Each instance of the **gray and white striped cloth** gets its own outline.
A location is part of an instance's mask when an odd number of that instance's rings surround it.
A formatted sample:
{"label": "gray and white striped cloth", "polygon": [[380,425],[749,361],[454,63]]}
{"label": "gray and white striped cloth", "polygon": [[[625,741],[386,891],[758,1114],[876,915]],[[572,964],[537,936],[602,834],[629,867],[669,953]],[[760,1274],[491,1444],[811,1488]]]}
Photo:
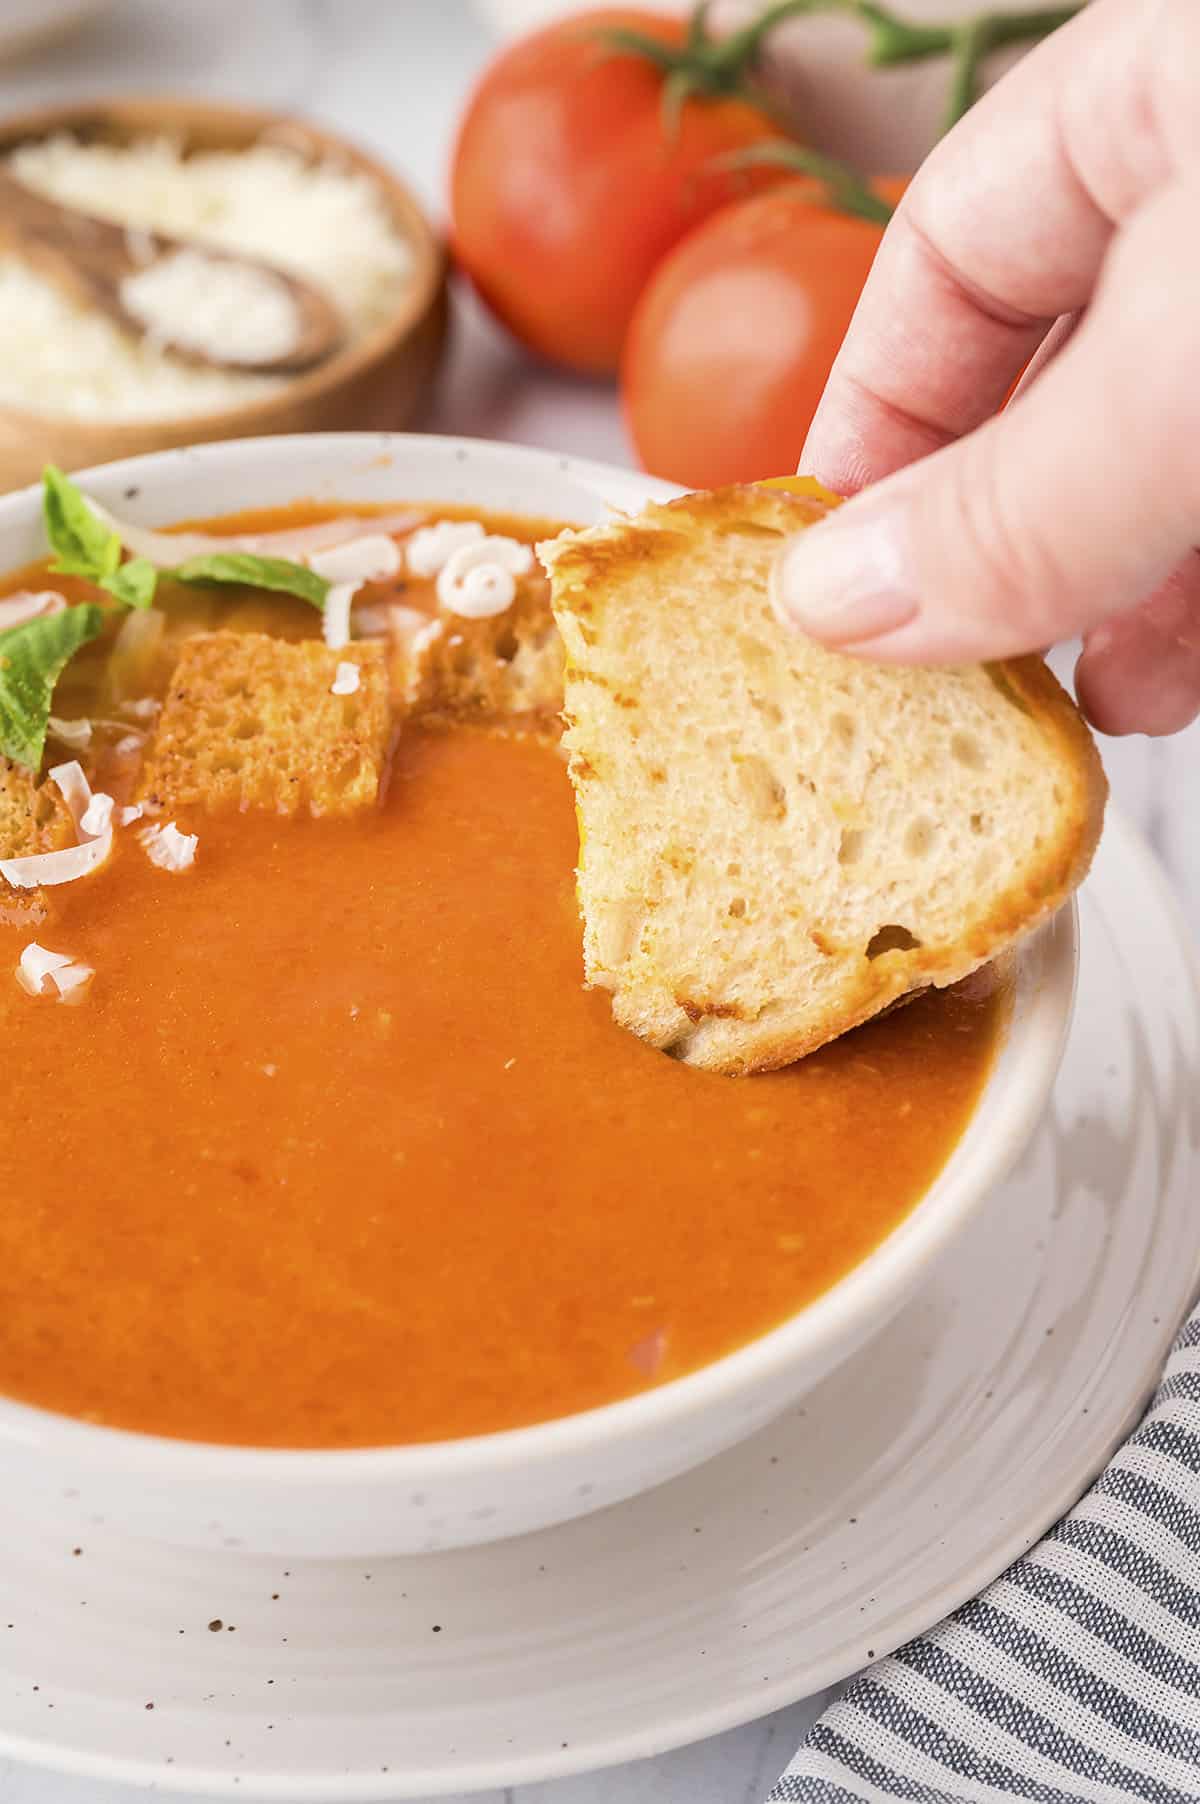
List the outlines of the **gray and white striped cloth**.
{"label": "gray and white striped cloth", "polygon": [[909,1804],[994,1804],[994,1800],[1028,1799],[1033,1804],[1196,1804],[1200,1797],[1200,1308],[1182,1329],[1147,1415],[1089,1492],[1049,1535],[957,1614],[862,1674],[821,1718],[770,1797],[779,1804],[855,1804],[903,1798]]}

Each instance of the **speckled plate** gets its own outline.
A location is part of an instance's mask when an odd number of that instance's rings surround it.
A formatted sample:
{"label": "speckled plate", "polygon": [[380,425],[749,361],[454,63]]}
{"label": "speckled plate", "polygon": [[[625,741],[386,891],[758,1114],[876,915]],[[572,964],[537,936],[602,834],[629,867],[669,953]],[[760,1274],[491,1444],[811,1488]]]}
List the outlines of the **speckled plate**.
{"label": "speckled plate", "polygon": [[60,1519],[23,1513],[19,1497],[0,1499],[0,1753],[82,1773],[162,1787],[283,1799],[374,1799],[503,1786],[649,1754],[726,1728],[826,1686],[925,1628],[995,1575],[1072,1502],[1142,1406],[1200,1269],[1200,1009],[1187,939],[1156,869],[1131,830],[1114,820],[1083,896],[1079,1007],[1052,1109],[1015,1172],[957,1242],[915,1305],[790,1416],[731,1453],[641,1499],[524,1540],[361,1567],[327,1563],[290,1568],[240,1554],[185,1554],[142,1544],[62,1498]]}

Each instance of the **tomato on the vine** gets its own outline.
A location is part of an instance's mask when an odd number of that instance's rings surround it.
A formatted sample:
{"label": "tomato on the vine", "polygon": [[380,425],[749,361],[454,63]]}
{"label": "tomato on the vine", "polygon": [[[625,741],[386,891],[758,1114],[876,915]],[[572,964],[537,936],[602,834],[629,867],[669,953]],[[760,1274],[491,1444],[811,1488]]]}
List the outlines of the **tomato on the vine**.
{"label": "tomato on the vine", "polygon": [[708,39],[703,24],[639,10],[610,10],[571,16],[512,45],[487,68],[468,105],[455,150],[451,190],[454,248],[459,262],[496,315],[535,353],[585,373],[614,372],[632,311],[654,267],[673,246],[714,211],[781,178],[777,169],[731,170],[720,160],[779,135],[779,126],[747,99],[744,70],[754,48]]}
{"label": "tomato on the vine", "polygon": [[[811,182],[795,181],[730,207],[697,230],[661,263],[641,299],[628,334],[622,364],[622,393],[627,423],[642,465],[655,474],[697,488],[758,479],[794,469],[833,360],[843,338],[882,234],[882,224],[842,211],[815,193]],[[899,197],[903,181],[879,182],[876,191],[890,201]]]}

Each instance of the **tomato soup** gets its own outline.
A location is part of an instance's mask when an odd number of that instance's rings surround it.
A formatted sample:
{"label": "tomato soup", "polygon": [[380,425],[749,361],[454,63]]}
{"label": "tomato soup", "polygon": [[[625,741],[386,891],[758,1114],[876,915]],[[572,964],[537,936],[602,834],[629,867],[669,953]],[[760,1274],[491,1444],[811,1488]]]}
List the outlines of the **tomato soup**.
{"label": "tomato soup", "polygon": [[[99,873],[47,892],[50,918],[37,934],[96,970],[84,1001],[63,1007],[0,977],[0,1024],[5,1038],[7,1127],[0,1154],[0,1393],[91,1421],[202,1441],[326,1448],[423,1441],[501,1430],[604,1404],[697,1369],[784,1321],[864,1258],[920,1198],[953,1147],[985,1082],[1006,1004],[994,978],[923,997],[781,1073],[735,1081],[684,1067],[614,1026],[606,995],[584,991],[573,875],[577,846],[570,782],[555,745],[498,730],[413,728],[399,733],[383,804],[351,819],[179,815],[200,842],[193,868],[167,876],[124,835]],[[29,931],[0,923],[0,965],[12,974]]]}

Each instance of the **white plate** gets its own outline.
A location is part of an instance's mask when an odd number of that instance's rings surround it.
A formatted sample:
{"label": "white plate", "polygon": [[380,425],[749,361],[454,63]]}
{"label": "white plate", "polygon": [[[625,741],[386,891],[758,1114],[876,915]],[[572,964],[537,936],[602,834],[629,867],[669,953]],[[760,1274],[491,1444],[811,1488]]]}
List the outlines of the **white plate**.
{"label": "white plate", "polygon": [[916,1304],[793,1414],[731,1453],[641,1499],[521,1541],[362,1566],[328,1562],[290,1568],[240,1554],[179,1553],[134,1541],[62,1498],[62,1520],[29,1519],[12,1496],[0,1501],[0,1752],[99,1777],[232,1795],[317,1800],[399,1797],[513,1784],[647,1755],[729,1727],[833,1682],[926,1627],[996,1574],[1072,1502],[1135,1416],[1149,1391],[1200,1264],[1200,1012],[1188,944],[1156,868],[1128,827],[1112,821],[1084,896],[1079,1008],[1052,1110],[1018,1168],[959,1240]]}

